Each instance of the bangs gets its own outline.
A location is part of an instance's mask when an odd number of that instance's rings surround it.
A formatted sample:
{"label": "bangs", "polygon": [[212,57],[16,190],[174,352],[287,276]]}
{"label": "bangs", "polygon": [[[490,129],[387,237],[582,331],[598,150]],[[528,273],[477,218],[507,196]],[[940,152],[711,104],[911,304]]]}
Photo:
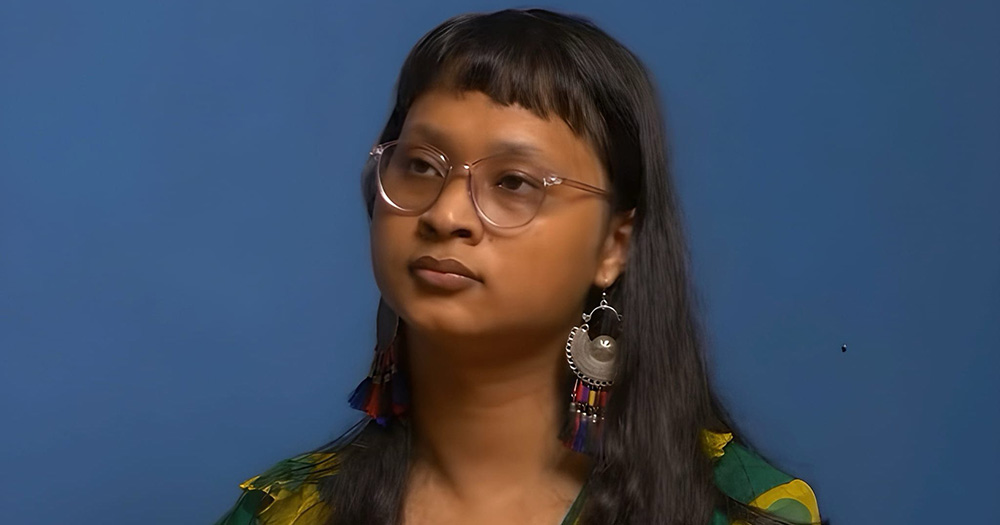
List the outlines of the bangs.
{"label": "bangs", "polygon": [[430,89],[439,88],[457,91],[480,91],[499,104],[506,106],[517,104],[546,120],[554,115],[565,121],[575,134],[591,143],[607,167],[607,128],[594,100],[598,90],[593,78],[586,78],[586,53],[578,37],[559,24],[530,13],[502,11],[488,15],[475,14],[458,16],[425,36],[416,45],[403,66],[398,87],[395,113],[402,117],[416,98]]}
{"label": "bangs", "polygon": [[[487,14],[477,13],[462,14],[449,19],[426,34],[417,42],[403,63],[396,87],[395,105],[380,136],[380,142],[398,139],[411,104],[422,94],[432,89],[481,92],[502,106],[519,105],[543,119],[559,118],[567,124],[574,134],[591,145],[603,165],[611,183],[612,207],[616,212],[634,208],[642,189],[644,158],[640,135],[642,126],[652,130],[659,115],[651,85],[643,67],[636,57],[586,18],[556,13],[542,9],[510,9]],[[374,165],[367,163],[362,176],[362,191],[370,218],[377,188],[373,176]]]}

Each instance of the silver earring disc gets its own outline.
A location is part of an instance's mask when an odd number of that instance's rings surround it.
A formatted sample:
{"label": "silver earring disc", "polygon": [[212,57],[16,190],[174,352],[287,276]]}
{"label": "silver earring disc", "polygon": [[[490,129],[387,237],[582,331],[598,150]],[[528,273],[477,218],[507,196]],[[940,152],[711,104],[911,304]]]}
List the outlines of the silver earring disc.
{"label": "silver earring disc", "polygon": [[614,364],[617,351],[617,345],[615,339],[607,335],[603,335],[591,340],[587,332],[575,327],[571,334],[570,354],[571,364],[575,365],[578,376],[595,386],[602,384],[609,385],[613,382],[615,374]]}

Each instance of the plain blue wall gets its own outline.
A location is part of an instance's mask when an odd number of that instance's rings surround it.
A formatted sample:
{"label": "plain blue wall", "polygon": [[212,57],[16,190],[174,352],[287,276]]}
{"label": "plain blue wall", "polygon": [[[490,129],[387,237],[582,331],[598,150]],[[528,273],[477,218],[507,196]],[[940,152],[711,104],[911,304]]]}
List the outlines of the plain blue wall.
{"label": "plain blue wall", "polygon": [[[452,14],[510,6],[494,2],[343,3],[339,2],[6,2],[0,3],[0,422],[0,505],[6,523],[210,523],[236,500],[238,483],[280,459],[330,439],[356,418],[344,398],[368,369],[377,292],[370,274],[365,217],[358,190],[359,169],[388,112],[392,85],[405,54],[419,36]],[[750,437],[780,465],[814,485],[825,516],[843,524],[979,522],[996,493],[1000,328],[1000,10],[995,2],[735,0],[710,2],[545,3],[587,15],[634,50],[652,69],[663,95],[718,385]]]}

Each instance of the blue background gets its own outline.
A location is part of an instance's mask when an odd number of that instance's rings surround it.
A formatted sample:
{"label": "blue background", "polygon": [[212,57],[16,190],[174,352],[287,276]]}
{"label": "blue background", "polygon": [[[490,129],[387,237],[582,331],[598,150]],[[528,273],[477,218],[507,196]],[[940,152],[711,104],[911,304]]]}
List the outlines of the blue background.
{"label": "blue background", "polygon": [[[0,4],[0,404],[0,506],[8,523],[211,523],[236,500],[237,484],[278,460],[331,439],[356,418],[344,399],[369,366],[377,293],[369,267],[366,220],[358,189],[359,170],[389,110],[391,88],[406,52],[425,31],[457,12],[508,7],[499,2],[48,2],[7,0]],[[812,483],[825,516],[843,524],[971,522],[991,515],[996,491],[1000,328],[1000,10],[995,1],[736,1],[544,4],[587,15],[637,53],[651,68],[663,95],[699,287],[703,297],[717,385],[750,438],[780,466]]]}

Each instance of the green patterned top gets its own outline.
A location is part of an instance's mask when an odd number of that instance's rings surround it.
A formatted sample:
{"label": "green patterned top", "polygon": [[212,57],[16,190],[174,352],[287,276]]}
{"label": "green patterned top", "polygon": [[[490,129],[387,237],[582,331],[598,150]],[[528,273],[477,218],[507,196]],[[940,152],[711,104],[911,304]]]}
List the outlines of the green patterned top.
{"label": "green patterned top", "polygon": [[[260,475],[251,477],[239,485],[243,491],[236,503],[214,525],[321,525],[330,517],[331,509],[320,499],[318,488],[320,480],[339,472],[339,460],[336,450],[303,454],[280,461]],[[767,463],[758,455],[733,440],[731,434],[705,431],[702,436],[705,453],[713,458],[715,484],[724,494],[738,501],[767,511],[792,523],[801,524],[813,524],[821,522],[816,497],[808,483],[781,472]],[[587,492],[586,482],[562,521],[562,525],[578,525]],[[721,510],[715,510],[709,525],[740,525],[740,521],[730,521]]]}

